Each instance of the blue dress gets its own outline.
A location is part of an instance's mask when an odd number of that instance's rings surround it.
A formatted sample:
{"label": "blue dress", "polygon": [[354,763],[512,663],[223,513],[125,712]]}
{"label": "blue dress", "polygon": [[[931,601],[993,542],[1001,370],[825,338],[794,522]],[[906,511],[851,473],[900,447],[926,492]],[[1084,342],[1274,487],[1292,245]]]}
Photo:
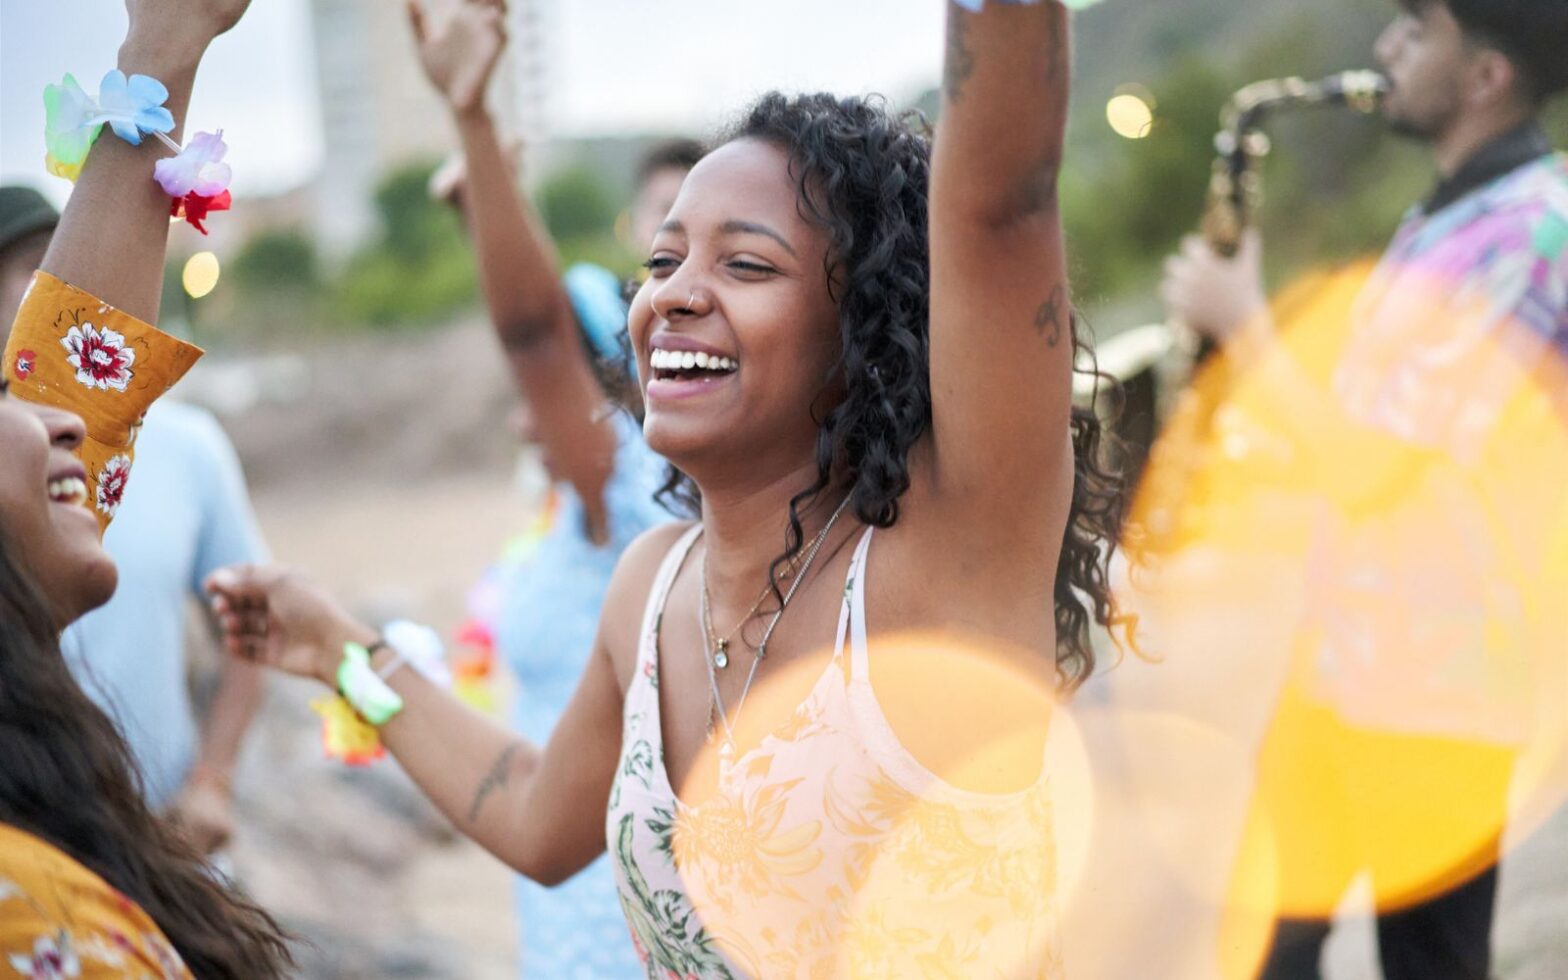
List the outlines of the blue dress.
{"label": "blue dress", "polygon": [[[652,499],[664,476],[664,462],[647,448],[638,423],[622,413],[614,417],[618,441],[614,469],[604,491],[609,540],[597,546],[586,536],[583,504],[569,486],[558,485],[559,507],[554,525],[524,562],[502,572],[503,597],[495,632],[498,652],[519,680],[521,689],[513,711],[512,726],[537,744],[545,744],[575,690],[595,640],[600,611],[614,569],[622,552],[642,532],[672,517]],[[517,909],[521,920],[522,974],[528,977],[573,978],[637,977],[642,969],[633,948],[608,860],[603,857],[565,884],[550,890],[520,877],[517,884]]]}

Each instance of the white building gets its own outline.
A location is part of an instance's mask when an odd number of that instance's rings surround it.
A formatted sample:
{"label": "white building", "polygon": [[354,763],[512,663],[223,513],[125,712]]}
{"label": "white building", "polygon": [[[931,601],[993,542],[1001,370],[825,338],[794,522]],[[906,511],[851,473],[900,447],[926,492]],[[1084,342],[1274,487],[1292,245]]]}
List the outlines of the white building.
{"label": "white building", "polygon": [[[440,159],[456,148],[456,139],[443,104],[421,73],[403,2],[396,0],[310,0],[324,132],[322,169],[313,186],[315,234],[326,255],[343,256],[376,232],[373,196],[377,184],[394,168],[413,161]],[[537,143],[547,136],[549,0],[512,0],[511,49],[498,71],[490,102],[504,128]],[[454,0],[425,0],[432,20],[445,16]]]}

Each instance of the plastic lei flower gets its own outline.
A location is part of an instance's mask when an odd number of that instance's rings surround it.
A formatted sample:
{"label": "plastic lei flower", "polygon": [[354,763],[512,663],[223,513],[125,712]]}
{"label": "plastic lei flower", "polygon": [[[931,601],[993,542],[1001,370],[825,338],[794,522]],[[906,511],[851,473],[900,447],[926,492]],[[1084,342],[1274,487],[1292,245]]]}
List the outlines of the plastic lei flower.
{"label": "plastic lei flower", "polygon": [[154,166],[154,177],[166,193],[173,198],[183,198],[191,194],[208,198],[216,197],[228,189],[232,176],[231,166],[222,162],[228,149],[220,131],[216,133],[198,133],[175,157],[159,160]]}
{"label": "plastic lei flower", "polygon": [[220,131],[216,133],[199,133],[174,157],[157,161],[153,175],[163,189],[173,200],[170,216],[184,219],[204,234],[207,230],[202,223],[210,212],[228,210],[232,201],[228,188],[233,172],[228,164],[222,162],[228,148]]}
{"label": "plastic lei flower", "polygon": [[105,74],[100,86],[97,121],[107,123],[120,138],[133,145],[140,145],[142,133],[170,133],[175,127],[175,122],[171,112],[163,104],[168,98],[168,90],[161,82],[147,75],[133,75],[128,78],[123,72],[114,69]]}
{"label": "plastic lei flower", "polygon": [[230,210],[232,202],[231,193],[226,190],[213,197],[204,197],[193,192],[182,198],[173,198],[170,214],[172,218],[184,219],[204,235],[209,234],[203,223],[210,212]]}
{"label": "plastic lei flower", "polygon": [[77,179],[93,144],[101,133],[102,123],[93,121],[96,105],[71,74],[66,74],[60,85],[47,85],[44,92],[46,115],[46,167],[49,173],[73,181]]}
{"label": "plastic lei flower", "polygon": [[121,139],[138,146],[144,133],[168,133],[176,127],[173,116],[163,104],[168,98],[167,89],[155,79],[144,75],[127,76],[117,70],[112,70],[103,77],[98,98],[91,98],[70,73],[65,75],[60,85],[47,85],[44,94],[46,117],[46,167],[49,173],[73,181],[78,178],[90,150],[106,122]]}

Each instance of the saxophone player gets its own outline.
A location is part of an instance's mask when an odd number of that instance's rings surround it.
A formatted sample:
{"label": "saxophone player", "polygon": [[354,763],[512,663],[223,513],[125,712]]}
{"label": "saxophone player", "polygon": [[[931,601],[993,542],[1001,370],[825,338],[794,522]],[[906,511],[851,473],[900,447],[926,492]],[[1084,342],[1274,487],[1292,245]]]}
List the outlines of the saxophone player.
{"label": "saxophone player", "polygon": [[[1568,160],[1553,151],[1538,118],[1568,85],[1568,0],[1399,0],[1400,11],[1376,43],[1375,55],[1390,84],[1382,109],[1389,129],[1427,145],[1437,172],[1435,187],[1410,210],[1350,312],[1323,395],[1343,416],[1397,444],[1466,458],[1494,434],[1500,412],[1486,384],[1501,348],[1517,371],[1560,370],[1568,358]],[[1378,953],[1387,980],[1488,977],[1498,844],[1461,880],[1412,904],[1379,905]],[[1275,337],[1261,275],[1262,241],[1249,231],[1235,257],[1222,257],[1196,236],[1168,261],[1161,293],[1170,315],[1218,343],[1234,364],[1259,364]],[[1486,736],[1435,708],[1408,726],[1376,719],[1360,669],[1397,640],[1382,632],[1356,648],[1359,657],[1337,657],[1328,640],[1314,651],[1315,669],[1331,676],[1293,700],[1299,709],[1334,711],[1338,750],[1331,763],[1349,769],[1368,760],[1398,758],[1388,749],[1445,737],[1496,749],[1501,759],[1521,750],[1519,738],[1495,732]],[[1315,918],[1282,912],[1261,974],[1267,980],[1320,977],[1320,951],[1330,931],[1331,903]],[[1281,843],[1281,875],[1292,874],[1292,849],[1299,866],[1324,840],[1360,832],[1355,800],[1334,818],[1314,816],[1338,811],[1298,797],[1294,826],[1337,821]],[[1368,557],[1363,543],[1342,546],[1338,554],[1356,553],[1363,565],[1315,570],[1346,582],[1378,560],[1383,581],[1398,577],[1399,556]],[[1271,767],[1287,769],[1301,760],[1269,748],[1293,699],[1283,695],[1260,758],[1260,797]],[[1507,818],[1507,779],[1467,788],[1495,803],[1499,830]],[[1426,691],[1450,682],[1434,675],[1405,677],[1409,689]],[[1422,617],[1413,606],[1389,618],[1417,624]],[[1394,587],[1378,601],[1397,604],[1411,592]],[[1424,803],[1434,811],[1443,807],[1440,794]],[[1296,738],[1291,753],[1317,743]],[[1413,325],[1413,311],[1437,312]],[[1410,780],[1417,795],[1432,781]],[[1375,683],[1388,684],[1387,662]],[[1363,778],[1401,777],[1385,771]]]}

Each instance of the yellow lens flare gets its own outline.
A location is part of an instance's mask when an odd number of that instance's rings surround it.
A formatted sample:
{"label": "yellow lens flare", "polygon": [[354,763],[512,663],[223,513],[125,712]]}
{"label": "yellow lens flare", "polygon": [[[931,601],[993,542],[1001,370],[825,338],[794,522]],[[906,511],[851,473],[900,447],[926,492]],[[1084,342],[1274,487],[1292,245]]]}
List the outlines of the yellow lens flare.
{"label": "yellow lens flare", "polygon": [[[1255,976],[1266,949],[1273,916],[1241,917],[1227,907],[1231,870],[1251,784],[1253,757],[1247,746],[1218,727],[1190,717],[1131,707],[1137,697],[1119,685],[1117,703],[1106,703],[1103,692],[1089,691],[1072,713],[1093,764],[1094,820],[1081,887],[1067,896],[1065,926],[1068,977],[1159,977],[1173,980],[1249,979]],[[1129,658],[1110,671],[1113,677],[1147,670],[1151,678],[1159,672],[1153,665]]]}
{"label": "yellow lens flare", "polygon": [[[1226,930],[1255,931],[1276,916],[1328,916],[1356,875],[1369,872],[1378,909],[1395,910],[1449,891],[1495,862],[1503,832],[1521,840],[1562,802],[1568,785],[1565,722],[1552,702],[1568,684],[1568,622],[1559,605],[1568,584],[1568,372],[1541,333],[1461,302],[1438,280],[1396,295],[1367,288],[1371,263],[1306,278],[1274,304],[1275,343],[1221,358],[1200,376],[1156,448],[1134,505],[1133,561],[1118,590],[1154,663],[1137,663],[1113,681],[1112,711],[1134,761],[1126,765],[1132,799],[1171,792],[1170,746],[1147,736],[1148,718],[1191,719],[1224,735],[1211,746],[1192,739],[1178,772],[1234,774],[1238,744],[1253,761],[1240,790],[1226,777],[1213,806],[1166,807],[1153,848],[1175,862],[1200,899],[1228,905]],[[1221,827],[1214,848],[1192,844]]]}
{"label": "yellow lens flare", "polygon": [[735,964],[753,975],[926,975],[946,969],[957,975],[1046,976],[1063,955],[1059,924],[1064,896],[1083,879],[1083,855],[1065,853],[1061,839],[1081,842],[1090,836],[1093,803],[1082,741],[1058,712],[1051,665],[1035,653],[999,653],[994,646],[947,636],[915,634],[875,638],[870,643],[871,685],[851,684],[826,654],[789,664],[768,664],[737,723],[734,770],[721,779],[718,746],[706,747],[684,781],[672,845],[675,861],[705,927]]}
{"label": "yellow lens flare", "polygon": [[217,286],[220,276],[220,264],[215,254],[209,251],[202,251],[192,255],[185,264],[182,274],[182,285],[188,295],[194,299],[200,299],[210,294]]}
{"label": "yellow lens flare", "polygon": [[1150,91],[1141,85],[1129,84],[1118,88],[1106,106],[1106,118],[1113,131],[1124,138],[1132,140],[1143,139],[1150,135],[1155,119],[1155,99]]}

